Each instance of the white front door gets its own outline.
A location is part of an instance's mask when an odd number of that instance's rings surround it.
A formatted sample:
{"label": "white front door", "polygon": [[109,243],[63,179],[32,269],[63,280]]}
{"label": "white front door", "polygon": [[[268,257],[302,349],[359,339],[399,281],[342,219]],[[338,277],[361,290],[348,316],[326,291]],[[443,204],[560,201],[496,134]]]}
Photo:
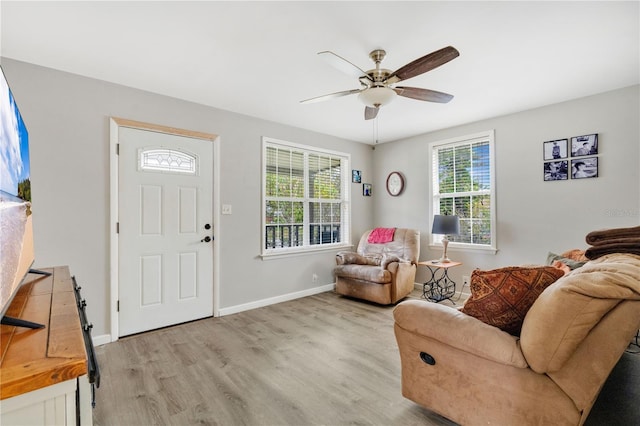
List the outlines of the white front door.
{"label": "white front door", "polygon": [[119,262],[118,269],[119,335],[123,336],[205,317],[213,316],[213,218],[212,211],[213,179],[213,145],[211,141],[155,131],[125,127],[119,127],[118,137],[119,149],[118,173],[119,191],[118,213],[119,223]]}

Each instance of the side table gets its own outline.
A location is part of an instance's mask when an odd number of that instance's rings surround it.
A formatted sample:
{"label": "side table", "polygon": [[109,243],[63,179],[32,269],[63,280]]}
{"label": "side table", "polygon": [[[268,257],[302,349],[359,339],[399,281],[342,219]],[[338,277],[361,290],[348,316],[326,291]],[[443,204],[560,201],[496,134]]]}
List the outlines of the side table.
{"label": "side table", "polygon": [[455,293],[455,283],[448,275],[448,269],[462,264],[462,262],[457,262],[453,261],[444,263],[437,261],[423,261],[418,263],[418,265],[427,267],[431,274],[429,279],[423,284],[423,297],[426,299],[437,303],[444,300],[449,300],[455,304],[455,303],[452,299]]}

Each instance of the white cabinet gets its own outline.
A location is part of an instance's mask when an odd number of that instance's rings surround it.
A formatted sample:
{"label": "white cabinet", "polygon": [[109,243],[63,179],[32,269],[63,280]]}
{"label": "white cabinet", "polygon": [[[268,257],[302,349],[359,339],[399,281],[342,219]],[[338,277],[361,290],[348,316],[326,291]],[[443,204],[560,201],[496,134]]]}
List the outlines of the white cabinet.
{"label": "white cabinet", "polygon": [[92,409],[93,390],[89,378],[99,383],[99,374],[89,331],[91,326],[86,323],[85,303],[79,296],[79,289],[70,275],[67,267],[50,268],[51,275],[24,284],[7,312],[11,316],[43,324],[45,328],[35,330],[3,325],[1,331],[2,336],[0,372],[0,426],[51,426],[93,426]]}
{"label": "white cabinet", "polygon": [[[77,380],[73,379],[0,401],[0,424],[14,426],[31,425],[61,425],[72,426],[76,425],[76,400]],[[83,425],[93,423],[82,422]]]}

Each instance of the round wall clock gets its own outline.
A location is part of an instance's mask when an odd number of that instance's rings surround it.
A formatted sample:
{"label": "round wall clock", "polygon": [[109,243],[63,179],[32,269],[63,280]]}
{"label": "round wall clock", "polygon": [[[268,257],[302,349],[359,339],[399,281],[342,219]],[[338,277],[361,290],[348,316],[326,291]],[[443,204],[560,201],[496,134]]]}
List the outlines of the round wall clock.
{"label": "round wall clock", "polygon": [[400,172],[394,171],[389,174],[387,178],[386,186],[388,193],[392,196],[397,196],[401,194],[404,188],[404,178]]}

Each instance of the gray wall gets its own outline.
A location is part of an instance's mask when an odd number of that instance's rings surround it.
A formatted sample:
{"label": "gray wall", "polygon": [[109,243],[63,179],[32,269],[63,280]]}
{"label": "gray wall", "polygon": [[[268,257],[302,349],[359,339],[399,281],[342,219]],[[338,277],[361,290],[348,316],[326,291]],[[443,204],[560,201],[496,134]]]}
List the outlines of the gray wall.
{"label": "gray wall", "polygon": [[[259,257],[261,241],[261,137],[265,136],[350,153],[353,168],[362,170],[365,183],[373,178],[372,147],[358,143],[129,88],[4,58],[2,65],[29,131],[33,190],[36,267],[68,265],[82,286],[82,292],[88,303],[90,319],[94,324],[93,336],[107,335],[110,331],[109,210],[109,117],[113,116],[173,127],[217,134],[221,137],[220,203],[233,205],[233,215],[221,215],[221,223],[216,224],[220,240],[220,308],[228,308],[311,289],[335,282],[332,273],[335,251],[264,261]],[[361,186],[352,183],[352,239],[357,243],[359,236],[373,224],[373,197],[361,197]],[[313,273],[318,274],[318,282],[312,283]]]}
{"label": "gray wall", "polygon": [[[497,209],[497,254],[480,254],[476,252],[449,250],[449,257],[464,262],[463,266],[451,269],[450,273],[456,282],[476,268],[487,269],[526,263],[544,263],[548,251],[561,252],[573,248],[586,248],[585,235],[591,230],[640,225],[640,108],[639,85],[615,91],[478,122],[377,146],[374,152],[375,185],[381,189],[389,172],[395,170],[403,172],[406,178],[406,190],[401,196],[394,198],[379,190],[374,200],[375,224],[383,226],[406,226],[421,229],[422,259],[438,258],[442,250],[428,247],[430,215],[429,191],[431,168],[427,147],[433,142],[495,129]],[[591,133],[599,133],[599,177],[591,179],[543,182],[543,142]],[[420,271],[417,281],[424,281],[426,271]]]}
{"label": "gray wall", "polygon": [[[3,58],[2,65],[30,132],[36,259],[36,267],[68,265],[79,280],[88,303],[95,336],[109,334],[109,117],[113,116],[221,135],[220,203],[233,205],[233,215],[222,215],[217,227],[220,237],[220,307],[224,309],[311,289],[333,282],[334,251],[268,261],[260,260],[261,136],[266,136],[351,153],[352,167],[363,171],[363,182],[373,182],[373,197],[362,197],[360,185],[352,184],[352,241],[356,244],[363,231],[374,226],[414,227],[422,231],[422,259],[436,258],[440,251],[428,247],[430,161],[428,157],[428,143],[495,128],[496,144],[498,253],[489,255],[451,250],[450,255],[465,264],[450,271],[456,280],[476,268],[491,268],[516,264],[544,262],[547,252],[585,246],[584,235],[594,229],[638,225],[640,218],[640,163],[639,86],[456,127],[400,141],[378,145],[373,152],[370,146],[278,124]],[[542,141],[599,132],[600,178],[572,181],[542,182]],[[384,189],[387,174],[396,169],[406,176],[406,190],[400,197],[390,197]],[[318,283],[311,282],[313,272],[319,275]],[[425,280],[424,271],[420,271],[417,281]]]}

